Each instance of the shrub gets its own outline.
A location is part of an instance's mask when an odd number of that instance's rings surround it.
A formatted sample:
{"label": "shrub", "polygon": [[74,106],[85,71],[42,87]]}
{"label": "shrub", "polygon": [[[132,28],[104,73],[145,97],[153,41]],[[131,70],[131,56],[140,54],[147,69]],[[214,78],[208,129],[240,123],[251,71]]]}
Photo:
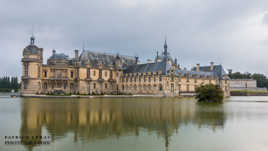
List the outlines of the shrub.
{"label": "shrub", "polygon": [[196,98],[198,101],[199,102],[222,102],[224,97],[224,93],[222,89],[221,89],[219,85],[208,84],[206,85],[202,85],[197,88],[196,89],[196,94],[197,92]]}

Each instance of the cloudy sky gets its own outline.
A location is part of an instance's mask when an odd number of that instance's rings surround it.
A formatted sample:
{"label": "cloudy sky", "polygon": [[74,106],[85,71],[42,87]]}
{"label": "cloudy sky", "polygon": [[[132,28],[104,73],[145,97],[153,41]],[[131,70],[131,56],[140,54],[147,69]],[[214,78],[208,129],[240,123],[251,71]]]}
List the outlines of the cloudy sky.
{"label": "cloudy sky", "polygon": [[262,0],[156,0],[66,0],[0,0],[0,76],[5,75],[19,76],[21,73],[21,60],[23,48],[29,44],[29,38],[33,30],[36,38],[36,45],[45,49],[44,50],[45,61],[51,54],[53,49],[68,54],[71,58],[74,54],[73,49],[82,49],[83,45],[87,50],[100,51],[111,53],[120,53],[126,55],[136,55],[140,56],[141,60],[152,59],[155,55],[157,50],[162,52],[165,35],[167,39],[170,53],[175,57],[179,57],[179,62],[181,66],[189,68],[198,63],[202,65],[206,65],[213,61],[217,64],[222,64],[227,69],[231,68],[236,71],[247,72],[258,72],[268,74],[268,0]]}

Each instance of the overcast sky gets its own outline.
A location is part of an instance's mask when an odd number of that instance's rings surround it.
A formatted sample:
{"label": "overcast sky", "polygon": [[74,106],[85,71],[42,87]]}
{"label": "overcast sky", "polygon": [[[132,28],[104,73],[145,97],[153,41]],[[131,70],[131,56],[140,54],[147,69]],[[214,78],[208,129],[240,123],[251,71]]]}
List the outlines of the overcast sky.
{"label": "overcast sky", "polygon": [[235,71],[247,72],[256,72],[268,74],[268,0],[158,0],[44,0],[0,0],[0,76],[5,75],[20,76],[21,72],[21,60],[23,48],[27,46],[33,29],[37,46],[44,48],[45,64],[47,59],[51,54],[53,48],[72,57],[74,54],[73,49],[82,49],[84,43],[86,49],[89,50],[113,53],[119,53],[125,55],[139,55],[142,61],[148,58],[153,59],[157,51],[163,51],[163,44],[166,35],[170,53],[175,57],[179,58],[180,66],[189,68],[198,63],[202,65],[208,65],[212,60],[217,64],[221,64],[227,69],[231,68]]}

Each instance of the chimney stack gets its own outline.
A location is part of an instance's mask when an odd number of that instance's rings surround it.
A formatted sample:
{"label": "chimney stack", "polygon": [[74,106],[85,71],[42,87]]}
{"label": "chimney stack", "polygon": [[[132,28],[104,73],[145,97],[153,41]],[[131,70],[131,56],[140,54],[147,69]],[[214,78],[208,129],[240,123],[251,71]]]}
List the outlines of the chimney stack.
{"label": "chimney stack", "polygon": [[75,50],[75,59],[78,60],[78,56],[79,50]]}
{"label": "chimney stack", "polygon": [[199,72],[200,70],[200,64],[196,64],[196,72]]}
{"label": "chimney stack", "polygon": [[214,69],[214,62],[210,62],[210,70],[213,71]]}
{"label": "chimney stack", "polygon": [[54,56],[56,54],[56,50],[55,50],[52,51]]}
{"label": "chimney stack", "polygon": [[118,53],[116,56],[115,62],[115,66],[116,68],[120,68],[121,64],[120,57]]}
{"label": "chimney stack", "polygon": [[138,64],[139,60],[139,57],[137,56],[135,56],[135,64]]}

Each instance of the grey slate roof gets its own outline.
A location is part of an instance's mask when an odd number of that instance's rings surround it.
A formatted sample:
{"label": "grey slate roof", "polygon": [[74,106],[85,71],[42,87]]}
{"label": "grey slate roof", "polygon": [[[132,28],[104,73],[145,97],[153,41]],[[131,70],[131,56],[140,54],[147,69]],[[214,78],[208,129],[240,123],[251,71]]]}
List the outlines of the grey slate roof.
{"label": "grey slate roof", "polygon": [[161,71],[163,75],[164,74],[167,74],[167,71],[170,70],[171,66],[169,65],[167,61],[164,61],[160,62],[151,63],[141,64],[135,64],[130,66],[125,69],[127,70],[124,70],[124,73],[139,73],[156,72]]}
{"label": "grey slate roof", "polygon": [[178,75],[184,76],[188,74],[190,77],[197,76],[199,78],[202,76],[206,77],[213,76],[214,78],[215,74],[213,72],[209,72],[199,71],[200,72],[185,70],[177,70],[176,69],[175,74]]}
{"label": "grey slate roof", "polygon": [[26,53],[35,54],[37,54],[40,48],[39,48],[35,45],[29,45],[24,49]]}
{"label": "grey slate roof", "polygon": [[[104,67],[108,67],[115,64],[116,59],[117,55],[110,54],[106,53],[101,53],[89,51],[83,51],[80,56],[79,59],[80,62],[82,66],[88,64],[88,60],[89,60],[92,67],[96,66],[100,63],[102,63]],[[124,68],[130,65],[135,63],[135,59],[134,57],[119,55],[120,61],[121,63],[121,67]]]}
{"label": "grey slate roof", "polygon": [[[215,76],[218,76],[221,80],[223,76],[227,74],[226,73],[222,65],[214,65],[213,69],[212,73],[213,72]],[[201,71],[208,72],[212,72],[210,70],[210,66],[200,66],[199,70]],[[193,70],[196,71],[196,67],[194,67]]]}
{"label": "grey slate roof", "polygon": [[62,53],[56,53],[52,55],[49,59],[68,59],[68,55],[66,55]]}

